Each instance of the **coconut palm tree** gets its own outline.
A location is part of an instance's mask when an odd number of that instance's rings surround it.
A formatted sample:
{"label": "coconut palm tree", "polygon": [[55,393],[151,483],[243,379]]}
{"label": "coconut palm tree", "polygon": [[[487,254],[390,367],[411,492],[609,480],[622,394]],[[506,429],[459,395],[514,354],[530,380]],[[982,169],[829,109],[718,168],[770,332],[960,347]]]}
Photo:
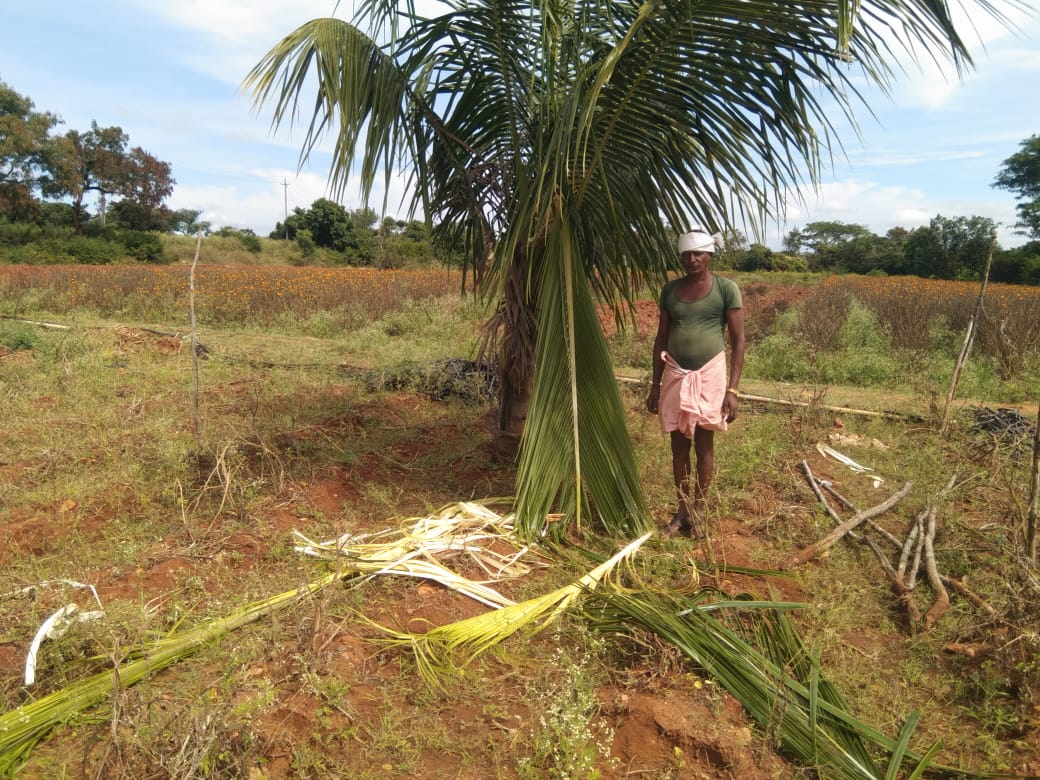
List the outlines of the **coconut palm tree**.
{"label": "coconut palm tree", "polygon": [[[505,438],[521,436],[517,483],[519,527],[534,536],[554,509],[580,523],[592,512],[610,533],[642,531],[647,515],[608,353],[595,313],[596,300],[611,303],[619,320],[638,291],[662,281],[675,255],[672,228],[724,226],[737,214],[752,222],[779,209],[786,187],[816,181],[822,156],[837,145],[831,121],[858,108],[857,81],[889,85],[900,52],[951,60],[959,68],[971,63],[943,0],[607,0],[446,0],[425,16],[410,1],[361,0],[353,23],[329,17],[308,22],[277,43],[244,79],[258,109],[272,104],[274,127],[304,119],[301,165],[326,134],[333,139],[330,188],[336,198],[354,177],[367,198],[378,176],[406,171],[415,194],[412,209],[421,208],[442,239],[464,247],[469,267],[482,272],[482,291],[501,302],[495,319],[502,388],[499,428]],[[976,0],[979,9],[1000,14],[988,0]]]}

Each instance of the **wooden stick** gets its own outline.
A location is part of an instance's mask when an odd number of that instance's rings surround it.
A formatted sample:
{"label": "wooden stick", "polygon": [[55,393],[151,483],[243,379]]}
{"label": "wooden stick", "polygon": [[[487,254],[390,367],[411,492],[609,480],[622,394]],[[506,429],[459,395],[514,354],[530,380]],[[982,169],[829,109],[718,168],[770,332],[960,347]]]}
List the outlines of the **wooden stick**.
{"label": "wooden stick", "polygon": [[910,557],[914,550],[920,528],[918,519],[914,518],[908,530],[907,536],[903,543],[896,542],[896,546],[900,548],[900,555],[898,567],[898,572],[901,578],[905,579],[906,571],[910,561]]}
{"label": "wooden stick", "polygon": [[[747,401],[791,407],[806,408],[812,406],[830,412],[849,414],[864,416],[918,421],[923,419],[922,415],[917,414],[859,409],[850,407],[813,404],[805,402],[774,398],[741,392],[739,398]],[[616,375],[617,381],[626,384],[644,386],[648,384],[647,380]]]}
{"label": "wooden stick", "polygon": [[842,523],[829,534],[812,544],[804,548],[792,556],[783,564],[781,568],[789,568],[805,563],[831,547],[850,531],[858,526],[868,519],[876,516],[886,511],[896,504],[910,492],[913,482],[907,481],[902,488],[883,502],[871,508],[858,513],[850,519]]}
{"label": "wooden stick", "polygon": [[10,315],[0,315],[0,318],[37,326],[48,329],[69,330],[71,326],[21,318]]}
{"label": "wooden stick", "polygon": [[946,587],[956,591],[967,599],[977,607],[985,611],[991,616],[997,616],[997,611],[969,588],[963,581],[946,576],[941,576],[941,580]]}
{"label": "wooden stick", "polygon": [[201,423],[199,411],[199,371],[198,354],[196,348],[196,321],[195,298],[195,271],[199,257],[203,233],[201,227],[197,234],[197,241],[193,260],[190,268],[189,279],[190,342],[193,371],[193,423],[197,444],[201,445]]}
{"label": "wooden stick", "polygon": [[[820,485],[835,497],[847,508],[855,513],[859,512],[858,508],[842,495],[836,491],[829,482],[823,481]],[[867,524],[891,542],[898,548],[901,547],[901,543],[889,531],[872,520],[868,518]]]}
{"label": "wooden stick", "polygon": [[981,281],[980,288],[975,307],[967,326],[964,340],[960,354],[956,360],[940,424],[940,435],[946,435],[949,426],[950,413],[961,373],[973,345],[976,331],[976,325],[982,313],[985,293],[989,278],[996,241],[996,230],[993,229]]}
{"label": "wooden stick", "polygon": [[920,514],[915,518],[916,528],[916,533],[913,562],[906,579],[910,588],[916,587],[916,583],[921,561],[923,556],[925,531],[924,528],[925,514]]}
{"label": "wooden stick", "polygon": [[941,580],[934,558],[934,538],[936,531],[936,519],[939,503],[953,488],[956,482],[956,475],[953,475],[945,487],[930,505],[928,515],[928,522],[924,541],[926,572],[931,586],[936,595],[936,599],[924,617],[924,626],[926,630],[930,629],[939,618],[949,609],[950,603],[949,595]]}
{"label": "wooden stick", "polygon": [[[921,621],[920,611],[912,599],[915,583],[906,584],[905,579],[905,572],[911,552],[915,548],[914,541],[919,539],[918,534],[920,527],[916,518],[909,530],[907,543],[902,543],[894,536],[871,519],[866,520],[868,525],[883,534],[897,550],[905,551],[900,558],[900,569],[894,578],[886,573],[896,592],[906,609],[911,620],[911,628]],[[991,616],[997,616],[997,611],[971,589],[962,581],[939,573],[939,580],[947,589],[955,591],[977,607]],[[858,507],[835,491],[826,481],[817,483],[837,498],[851,511],[858,513]],[[849,536],[870,546],[881,563],[885,555],[878,550],[870,537],[850,531]],[[810,480],[811,485],[815,480],[804,460],[802,466]],[[920,514],[923,520],[924,512]],[[885,568],[884,561],[881,567]]]}
{"label": "wooden stick", "polygon": [[[920,621],[920,611],[913,599],[913,588],[908,588],[900,576],[896,573],[887,557],[874,541],[865,534],[861,535],[851,530],[847,533],[851,538],[867,545],[875,555],[898,600],[907,611],[909,627],[913,630]],[[801,466],[812,488],[833,519],[840,525],[842,521],[823,496],[807,462],[803,460]],[[855,506],[823,482],[823,487],[834,494],[846,507],[859,514]],[[898,540],[868,518],[867,522],[873,527],[880,530],[899,546]]]}

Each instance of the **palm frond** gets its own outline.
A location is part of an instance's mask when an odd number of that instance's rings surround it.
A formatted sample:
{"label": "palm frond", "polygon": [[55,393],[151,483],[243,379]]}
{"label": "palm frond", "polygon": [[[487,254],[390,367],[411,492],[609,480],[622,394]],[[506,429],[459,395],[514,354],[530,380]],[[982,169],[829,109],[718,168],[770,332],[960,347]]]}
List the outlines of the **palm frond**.
{"label": "palm frond", "polygon": [[[420,675],[431,688],[443,688],[443,681],[446,676],[456,672],[484,652],[521,630],[541,630],[567,609],[579,595],[592,590],[605,581],[619,564],[632,556],[651,535],[647,533],[631,542],[610,558],[571,584],[546,594],[469,618],[433,628],[422,634],[402,632],[370,622],[385,634],[385,641],[392,646],[407,646],[413,651]],[[466,656],[457,663],[454,657],[462,650]]]}
{"label": "palm frond", "polygon": [[0,716],[0,776],[11,776],[25,761],[35,745],[55,727],[68,721],[80,712],[112,696],[113,686],[124,687],[130,686],[196,652],[201,648],[218,640],[229,632],[297,602],[302,598],[313,594],[335,581],[339,575],[332,573],[309,585],[247,605],[228,616],[187,631],[171,634],[146,648],[132,659],[113,668],[100,672]]}
{"label": "palm frond", "polygon": [[[488,582],[525,575],[533,568],[522,559],[530,556],[531,548],[519,542],[513,529],[513,515],[500,515],[484,505],[473,502],[461,502],[448,505],[432,515],[404,520],[403,529],[389,529],[373,534],[345,534],[332,541],[316,542],[293,530],[297,552],[334,561],[342,577],[359,576],[397,575],[433,581],[491,607],[507,606],[516,603],[489,586]],[[464,558],[480,567],[489,577],[484,581],[475,581],[460,575],[446,566],[442,560]]]}
{"label": "palm frond", "polygon": [[330,175],[333,197],[341,197],[350,179],[360,149],[360,187],[367,200],[378,172],[388,180],[398,167],[410,167],[414,159],[409,153],[408,115],[417,107],[410,76],[371,39],[356,27],[338,18],[321,18],[303,24],[272,48],[244,79],[242,88],[254,94],[254,108],[259,111],[267,102],[273,102],[272,128],[294,123],[305,112],[300,101],[306,89],[313,86],[316,91],[299,158],[301,167],[326,133],[334,138]]}
{"label": "palm frond", "polygon": [[879,780],[887,775],[876,765],[872,752],[881,751],[889,756],[889,773],[909,762],[915,765],[914,776],[926,773],[953,776],[991,776],[930,764],[936,750],[935,746],[922,756],[906,749],[917,718],[912,714],[897,741],[854,717],[839,689],[823,677],[818,658],[810,654],[791,623],[780,610],[764,609],[745,614],[735,631],[711,615],[711,604],[689,604],[671,594],[601,589],[592,595],[595,608],[588,610],[593,624],[608,632],[629,632],[635,624],[676,645],[687,657],[711,675],[737,699],[760,726],[777,735],[784,750],[818,771],[822,778]]}
{"label": "palm frond", "polygon": [[[581,247],[570,233],[572,226],[569,213],[562,204],[551,227],[544,257],[543,276],[539,281],[540,299],[534,392],[523,436],[517,479],[518,491],[517,520],[519,533],[526,538],[536,538],[545,531],[543,520],[557,508],[573,512],[580,524],[583,506],[587,515],[590,507],[588,496],[594,497],[591,507],[607,534],[628,537],[646,530],[648,517],[609,354],[582,269]],[[556,534],[560,526],[547,529]]]}

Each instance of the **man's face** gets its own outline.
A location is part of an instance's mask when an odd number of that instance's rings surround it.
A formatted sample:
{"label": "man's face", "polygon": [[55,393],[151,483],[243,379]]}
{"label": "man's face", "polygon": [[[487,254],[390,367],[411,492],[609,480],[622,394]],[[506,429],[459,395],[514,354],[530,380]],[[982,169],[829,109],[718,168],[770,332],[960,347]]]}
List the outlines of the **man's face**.
{"label": "man's face", "polygon": [[710,252],[702,251],[691,251],[681,254],[682,265],[688,274],[694,274],[699,273],[707,269],[714,255]]}

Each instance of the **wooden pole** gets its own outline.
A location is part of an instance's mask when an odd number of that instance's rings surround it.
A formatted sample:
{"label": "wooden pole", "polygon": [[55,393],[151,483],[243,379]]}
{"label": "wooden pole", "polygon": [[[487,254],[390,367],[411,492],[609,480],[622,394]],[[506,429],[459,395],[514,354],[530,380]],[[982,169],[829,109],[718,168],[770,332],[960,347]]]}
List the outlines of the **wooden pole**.
{"label": "wooden pole", "polygon": [[190,346],[193,369],[193,420],[194,432],[198,441],[201,434],[201,425],[199,411],[199,372],[198,357],[196,347],[195,279],[195,272],[200,253],[203,232],[200,227],[197,234],[197,243],[192,263],[190,268],[189,285],[190,333]]}
{"label": "wooden pole", "polygon": [[1037,563],[1037,535],[1036,530],[1038,514],[1040,514],[1040,405],[1038,405],[1037,421],[1034,432],[1032,467],[1032,475],[1029,508],[1027,513],[1026,534],[1026,553],[1033,562]]}
{"label": "wooden pole", "polygon": [[970,352],[974,339],[978,321],[982,313],[985,292],[990,272],[996,241],[996,231],[993,230],[983,273],[976,305],[968,324],[963,345],[954,368],[940,426],[940,434],[945,435],[947,431],[952,404],[955,395],[961,372]]}

